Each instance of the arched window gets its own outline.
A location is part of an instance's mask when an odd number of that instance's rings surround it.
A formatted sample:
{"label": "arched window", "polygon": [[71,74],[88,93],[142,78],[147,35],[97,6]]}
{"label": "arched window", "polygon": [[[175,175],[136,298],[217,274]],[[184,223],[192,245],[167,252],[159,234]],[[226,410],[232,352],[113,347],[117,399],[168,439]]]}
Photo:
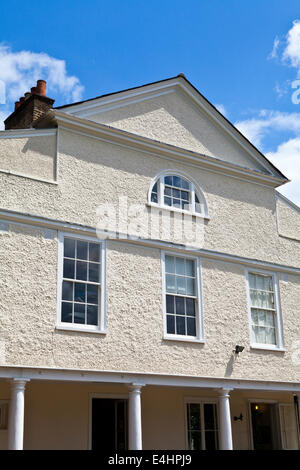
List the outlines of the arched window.
{"label": "arched window", "polygon": [[151,205],[155,205],[177,211],[190,213],[207,217],[207,207],[205,199],[200,189],[191,179],[184,175],[173,171],[168,171],[157,176],[151,186],[149,202]]}

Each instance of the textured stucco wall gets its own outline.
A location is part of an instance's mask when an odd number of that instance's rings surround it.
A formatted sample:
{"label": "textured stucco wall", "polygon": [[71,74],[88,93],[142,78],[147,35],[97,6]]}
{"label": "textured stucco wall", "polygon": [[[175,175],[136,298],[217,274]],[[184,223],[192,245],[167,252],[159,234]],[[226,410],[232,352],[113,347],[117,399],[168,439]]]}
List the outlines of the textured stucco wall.
{"label": "textured stucco wall", "polygon": [[285,201],[279,197],[277,200],[277,211],[278,231],[280,235],[294,239],[300,242],[300,211],[294,208]]}
{"label": "textured stucco wall", "polygon": [[204,248],[288,265],[299,266],[300,256],[298,241],[282,239],[277,234],[274,191],[269,188],[221,175],[201,170],[196,167],[144,153],[60,130],[59,183],[57,187],[50,184],[22,179],[12,175],[0,175],[0,192],[2,208],[9,209],[71,222],[96,226],[98,219],[96,212],[99,205],[104,203],[111,204],[118,209],[119,197],[128,197],[128,204],[146,204],[149,187],[152,180],[159,172],[172,168],[192,176],[202,190],[207,201],[210,219],[205,225]]}
{"label": "textured stucco wall", "polygon": [[[46,382],[31,382],[26,385],[25,403],[24,449],[72,449],[77,450],[89,448],[90,417],[90,398],[98,394],[102,396],[128,395],[128,387],[120,385],[56,383]],[[215,391],[190,388],[166,388],[145,386],[142,390],[142,417],[143,449],[186,449],[185,398],[218,399]],[[271,400],[282,403],[293,403],[292,394],[271,392],[231,391],[231,409],[232,429],[234,449],[245,450],[250,448],[250,433],[248,399]],[[10,395],[9,384],[0,381],[0,399],[9,399]],[[0,449],[7,449],[7,431],[0,431]],[[233,417],[238,415],[243,414],[243,421],[234,421]]]}
{"label": "textured stucco wall", "polygon": [[[212,261],[202,261],[205,345],[163,341],[162,288],[160,250],[109,241],[107,257],[107,320],[108,334],[105,336],[56,330],[57,266],[57,233],[45,236],[43,229],[9,224],[9,230],[0,230],[0,282],[2,297],[0,308],[0,362],[7,364],[104,369],[279,380],[300,380],[299,364],[295,362],[300,334],[298,326],[300,298],[299,277],[293,276],[280,280],[284,341],[287,349],[286,353],[250,350],[245,277],[243,266]],[[277,230],[274,191],[268,188],[218,174],[205,172],[195,167],[60,130],[59,181],[58,186],[0,173],[1,208],[77,223],[95,226],[97,222],[96,209],[100,203],[117,204],[119,196],[127,196],[128,204],[139,203],[146,204],[149,185],[155,175],[164,169],[175,168],[193,176],[206,197],[211,219],[205,223],[204,248],[299,267],[300,255],[299,242],[279,237]],[[233,361],[232,348],[239,342],[245,345],[245,351]]]}
{"label": "textured stucco wall", "polygon": [[88,116],[89,120],[105,124],[156,140],[201,153],[250,168],[263,170],[262,166],[249,157],[244,150],[232,141],[212,120],[181,92],[174,92],[135,103],[115,109]]}
{"label": "textured stucco wall", "polygon": [[[245,275],[243,266],[202,259],[203,309],[205,344],[163,340],[163,307],[160,250],[111,241],[107,245],[107,334],[103,335],[55,330],[56,320],[57,238],[46,238],[42,230],[11,224],[8,231],[2,231],[0,247],[1,260],[0,285],[2,293],[0,335],[5,354],[0,357],[2,364],[131,371],[219,377],[262,379],[295,381],[300,380],[300,366],[297,354],[300,341],[300,333],[297,320],[300,301],[299,277],[289,275],[285,281],[280,280],[280,290],[283,321],[283,332],[286,352],[251,350],[250,345]],[[235,358],[232,352],[237,343],[245,346],[244,352]]]}
{"label": "textured stucco wall", "polygon": [[33,177],[38,178],[53,180],[55,176],[56,139],[56,135],[51,135],[47,136],[43,136],[11,138],[0,138],[0,170],[12,171]]}

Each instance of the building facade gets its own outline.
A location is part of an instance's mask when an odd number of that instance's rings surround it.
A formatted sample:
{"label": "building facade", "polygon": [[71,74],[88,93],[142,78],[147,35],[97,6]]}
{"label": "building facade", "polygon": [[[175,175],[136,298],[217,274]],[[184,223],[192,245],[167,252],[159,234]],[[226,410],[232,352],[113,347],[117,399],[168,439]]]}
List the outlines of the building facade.
{"label": "building facade", "polygon": [[19,101],[0,134],[1,207],[0,212],[1,259],[0,348],[0,448],[5,449],[97,449],[107,452],[116,449],[299,449],[300,353],[300,209],[276,190],[288,180],[200,94],[183,75],[173,78],[54,109],[42,81]]}

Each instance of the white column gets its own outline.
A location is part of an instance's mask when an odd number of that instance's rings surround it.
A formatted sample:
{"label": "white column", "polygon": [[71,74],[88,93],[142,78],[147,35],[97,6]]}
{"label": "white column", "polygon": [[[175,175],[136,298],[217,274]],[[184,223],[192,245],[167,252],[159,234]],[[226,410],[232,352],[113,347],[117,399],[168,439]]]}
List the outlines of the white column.
{"label": "white column", "polygon": [[11,383],[11,394],[9,410],[9,417],[8,440],[8,446],[9,450],[23,450],[24,423],[24,416],[25,394],[25,387],[29,379],[19,378],[14,378]]}
{"label": "white column", "polygon": [[230,394],[229,396],[230,390],[228,389],[222,389],[219,393],[219,414],[220,432],[219,430],[220,438],[220,450],[233,450],[232,435],[231,419],[230,408]]}
{"label": "white column", "polygon": [[142,430],[141,407],[141,389],[143,385],[139,384],[132,384],[128,386],[130,391],[129,392],[129,450],[142,450]]}

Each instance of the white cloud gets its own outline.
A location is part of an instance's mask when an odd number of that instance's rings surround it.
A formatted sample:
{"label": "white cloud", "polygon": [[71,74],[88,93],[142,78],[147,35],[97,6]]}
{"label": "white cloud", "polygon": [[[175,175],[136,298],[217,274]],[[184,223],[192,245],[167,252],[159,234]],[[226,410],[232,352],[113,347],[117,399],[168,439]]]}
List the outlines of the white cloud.
{"label": "white cloud", "polygon": [[292,28],[288,32],[286,36],[286,41],[285,48],[282,55],[283,60],[290,64],[293,68],[294,67],[298,69],[298,76],[300,76],[300,20],[294,20]]}
{"label": "white cloud", "polygon": [[268,58],[273,59],[275,59],[277,57],[279,45],[280,45],[280,41],[278,37],[277,37],[274,39],[273,48],[271,52],[268,57]]}
{"label": "white cloud", "polygon": [[258,147],[262,147],[263,139],[267,134],[268,132],[281,131],[285,131],[297,133],[300,133],[300,113],[292,113],[269,110],[262,110],[258,113],[257,117],[241,121],[236,122],[235,125],[252,143]]}
{"label": "white cloud", "polygon": [[59,93],[67,100],[78,101],[82,98],[83,88],[79,79],[75,76],[68,75],[65,61],[52,57],[45,53],[37,53],[29,51],[25,51],[13,52],[9,46],[0,43],[0,79],[5,86],[6,92],[6,102],[9,103],[18,100],[27,91],[36,84],[36,80],[44,78],[47,82],[47,94],[55,97]]}
{"label": "white cloud", "polygon": [[224,105],[222,104],[217,104],[213,105],[218,109],[218,111],[226,117],[227,117],[227,111]]}
{"label": "white cloud", "polygon": [[263,140],[267,134],[282,132],[292,133],[296,136],[278,145],[275,151],[265,152],[266,157],[286,176],[292,181],[278,189],[285,195],[300,206],[300,136],[300,113],[292,113],[262,110],[253,118],[235,123],[236,127],[255,145],[261,149],[263,145]]}
{"label": "white cloud", "polygon": [[286,175],[291,181],[291,182],[285,185],[280,188],[278,188],[280,192],[289,198],[294,202],[300,206],[300,137],[296,137],[287,141],[283,143],[278,146],[276,151],[266,153],[266,157]]}

